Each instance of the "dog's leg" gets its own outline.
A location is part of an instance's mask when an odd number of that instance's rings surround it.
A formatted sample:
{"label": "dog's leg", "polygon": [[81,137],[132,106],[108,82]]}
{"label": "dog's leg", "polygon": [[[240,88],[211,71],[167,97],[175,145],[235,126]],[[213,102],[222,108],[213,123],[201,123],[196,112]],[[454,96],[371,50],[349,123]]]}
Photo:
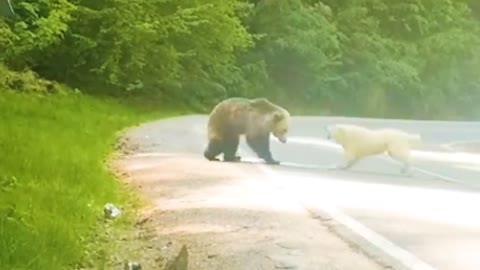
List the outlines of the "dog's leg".
{"label": "dog's leg", "polygon": [[358,162],[358,161],[357,157],[349,152],[345,152],[344,155],[344,160],[342,164],[338,164],[334,165],[328,167],[327,170],[347,170],[349,169]]}
{"label": "dog's leg", "polygon": [[410,153],[409,149],[403,149],[400,147],[395,147],[397,148],[392,148],[388,150],[388,154],[392,159],[397,161],[397,162],[401,163],[401,167],[400,172],[403,175],[407,177],[411,177],[413,176],[411,168],[410,159]]}

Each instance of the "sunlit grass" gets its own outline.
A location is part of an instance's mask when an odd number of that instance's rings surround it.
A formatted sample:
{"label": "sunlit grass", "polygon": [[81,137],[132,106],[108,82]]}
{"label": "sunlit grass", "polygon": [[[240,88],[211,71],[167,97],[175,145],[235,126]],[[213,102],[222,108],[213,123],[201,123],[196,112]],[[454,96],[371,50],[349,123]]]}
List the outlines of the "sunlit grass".
{"label": "sunlit grass", "polygon": [[118,130],[154,117],[153,114],[137,110],[109,99],[98,99],[81,95],[53,96],[44,97],[0,91],[0,260],[1,268],[10,270],[19,269],[70,269],[67,265],[83,260],[85,244],[94,232],[104,204],[108,202],[121,203],[127,198],[126,193],[108,170],[105,161],[112,149]]}

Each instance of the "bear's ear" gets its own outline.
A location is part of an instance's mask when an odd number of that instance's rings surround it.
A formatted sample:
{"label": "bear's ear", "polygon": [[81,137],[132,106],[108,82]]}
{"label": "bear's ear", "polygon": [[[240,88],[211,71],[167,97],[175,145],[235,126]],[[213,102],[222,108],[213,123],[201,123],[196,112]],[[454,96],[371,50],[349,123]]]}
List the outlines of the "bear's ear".
{"label": "bear's ear", "polygon": [[276,123],[284,119],[285,115],[281,112],[275,112],[273,115],[273,119],[274,123]]}

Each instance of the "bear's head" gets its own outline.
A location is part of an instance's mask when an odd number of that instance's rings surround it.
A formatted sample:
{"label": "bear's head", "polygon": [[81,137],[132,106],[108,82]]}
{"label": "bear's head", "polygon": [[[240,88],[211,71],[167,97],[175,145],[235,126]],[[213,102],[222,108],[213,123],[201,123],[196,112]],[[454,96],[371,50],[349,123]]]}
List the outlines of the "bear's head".
{"label": "bear's head", "polygon": [[285,143],[287,142],[287,135],[289,130],[290,122],[291,117],[289,112],[285,109],[271,102],[267,99],[262,97],[250,100],[250,107],[259,114],[263,116],[267,116],[265,119],[270,127],[270,131],[280,142]]}
{"label": "bear's head", "polygon": [[274,112],[272,118],[273,120],[271,132],[280,142],[285,143],[287,142],[287,135],[289,130],[290,120],[291,117],[288,111],[284,109],[280,109],[280,110]]}

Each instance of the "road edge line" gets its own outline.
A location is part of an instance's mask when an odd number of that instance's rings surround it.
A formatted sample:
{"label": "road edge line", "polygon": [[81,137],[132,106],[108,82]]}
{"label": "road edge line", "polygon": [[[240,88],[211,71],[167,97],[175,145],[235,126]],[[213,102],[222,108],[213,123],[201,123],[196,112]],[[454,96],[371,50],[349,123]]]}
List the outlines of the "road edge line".
{"label": "road edge line", "polygon": [[[389,257],[403,266],[411,270],[439,270],[424,262],[409,252],[391,242],[386,238],[375,232],[351,217],[332,207],[323,206],[320,210],[330,216],[330,218],[341,224],[353,233],[368,242],[369,244],[378,249],[385,255]],[[267,176],[270,181],[274,182],[276,178],[280,178],[280,175],[270,168],[261,163],[256,166]],[[358,245],[359,248],[368,256],[369,251],[365,247]],[[238,151],[240,155],[246,154],[246,151],[239,145]],[[347,241],[344,237],[343,241],[347,242],[354,241],[350,237]],[[305,209],[311,213],[311,209],[307,207]],[[371,255],[370,258],[379,263]],[[383,262],[380,262],[381,265],[385,266]],[[395,268],[399,269],[399,267],[394,267]],[[336,231],[336,232],[338,236],[338,231]],[[388,267],[393,267],[393,265],[392,265]],[[296,196],[298,201],[298,196]]]}
{"label": "road edge line", "polygon": [[[412,164],[411,167],[414,170],[442,181],[453,183],[474,188],[476,187],[455,178],[451,177],[418,167]],[[294,143],[310,145],[317,147],[327,147],[331,149],[335,149],[341,151],[343,149],[339,145],[327,140],[313,139],[310,138],[301,142],[299,142],[303,140],[299,140],[292,142]],[[387,157],[379,155],[375,157],[388,162],[392,164],[400,165],[400,163]]]}
{"label": "road edge line", "polygon": [[[322,205],[321,212],[326,213],[329,217],[345,227],[355,234],[359,236],[391,258],[403,266],[413,270],[437,270],[437,269],[424,262],[409,252],[390,241],[386,238],[375,232],[364,225],[333,207]],[[268,176],[269,180],[273,181],[281,176],[277,172],[263,164],[257,164],[258,168]],[[368,253],[369,252],[362,247],[363,251]],[[310,211],[309,207],[305,207]]]}

